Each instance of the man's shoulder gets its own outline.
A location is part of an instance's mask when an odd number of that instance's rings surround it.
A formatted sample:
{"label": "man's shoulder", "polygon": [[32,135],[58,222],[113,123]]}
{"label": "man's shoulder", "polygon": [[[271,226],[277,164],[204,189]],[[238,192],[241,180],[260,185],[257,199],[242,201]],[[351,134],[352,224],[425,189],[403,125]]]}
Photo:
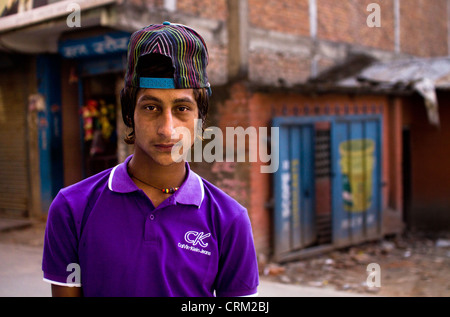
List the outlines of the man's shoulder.
{"label": "man's shoulder", "polygon": [[48,222],[60,225],[63,223],[71,223],[76,229],[77,234],[79,234],[86,218],[99,195],[107,188],[108,179],[111,169],[106,170],[60,190],[50,206],[48,214]]}
{"label": "man's shoulder", "polygon": [[60,190],[60,194],[63,195],[66,200],[88,200],[91,195],[103,189],[108,183],[109,178],[112,168],[109,168],[99,173],[84,179],[74,184],[68,186]]}
{"label": "man's shoulder", "polygon": [[247,209],[240,203],[234,198],[217,186],[206,180],[202,178],[205,190],[205,195],[207,195],[211,204],[219,208],[223,212],[237,214],[247,214]]}
{"label": "man's shoulder", "polygon": [[[204,180],[205,194],[207,201],[206,207],[215,227],[215,233],[222,246],[228,240],[238,236],[243,237],[252,236],[252,230],[249,215],[246,208],[234,198],[219,187],[214,185],[209,182]],[[228,248],[224,247],[223,252],[228,252]]]}

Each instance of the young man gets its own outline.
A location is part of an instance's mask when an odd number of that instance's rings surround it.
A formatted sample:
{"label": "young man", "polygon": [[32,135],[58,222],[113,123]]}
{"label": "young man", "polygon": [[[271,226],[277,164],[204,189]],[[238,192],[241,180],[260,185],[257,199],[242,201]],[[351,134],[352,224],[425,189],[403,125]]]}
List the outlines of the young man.
{"label": "young man", "polygon": [[[125,86],[121,94],[123,119],[131,131],[125,142],[134,144],[134,153],[121,164],[60,191],[49,209],[43,257],[44,280],[51,283],[53,296],[248,296],[257,294],[258,270],[249,217],[245,209],[222,191],[194,173],[185,161],[175,161],[171,152],[177,152],[175,146],[190,139],[177,132],[181,129],[195,135],[196,122],[202,122],[207,113],[210,90],[206,72],[208,54],[205,42],[200,35],[189,27],[165,22],[161,25],[151,25],[134,33],[130,38]],[[195,142],[191,136],[189,146]]]}

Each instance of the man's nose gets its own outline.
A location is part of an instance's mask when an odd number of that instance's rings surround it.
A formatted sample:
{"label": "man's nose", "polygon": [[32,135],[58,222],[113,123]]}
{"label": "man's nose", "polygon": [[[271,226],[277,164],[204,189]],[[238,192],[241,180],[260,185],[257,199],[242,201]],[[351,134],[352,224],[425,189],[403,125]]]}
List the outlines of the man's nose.
{"label": "man's nose", "polygon": [[167,139],[170,139],[174,133],[175,132],[174,127],[174,122],[173,117],[171,112],[164,112],[161,116],[159,121],[158,132],[157,130],[158,135],[162,136]]}

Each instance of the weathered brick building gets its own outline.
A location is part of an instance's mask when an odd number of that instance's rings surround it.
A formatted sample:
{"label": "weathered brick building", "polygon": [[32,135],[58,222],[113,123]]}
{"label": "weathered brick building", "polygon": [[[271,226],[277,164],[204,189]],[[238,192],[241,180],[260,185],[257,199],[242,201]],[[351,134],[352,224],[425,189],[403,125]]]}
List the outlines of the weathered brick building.
{"label": "weathered brick building", "polygon": [[[214,90],[208,123],[225,131],[225,127],[280,127],[280,170],[273,174],[260,173],[261,162],[236,162],[192,163],[194,169],[248,207],[258,253],[284,258],[295,256],[308,248],[322,249],[352,243],[402,231],[405,223],[413,227],[420,222],[409,221],[414,213],[404,216],[405,203],[412,212],[415,203],[405,201],[403,157],[408,144],[412,146],[411,153],[423,153],[423,148],[406,142],[404,138],[410,126],[420,125],[433,136],[433,129],[417,107],[412,110],[402,93],[394,89],[382,91],[368,87],[341,87],[335,84],[344,78],[353,76],[376,61],[386,62],[414,57],[449,56],[449,0],[341,0],[267,0],[98,0],[79,2],[81,27],[69,27],[67,21],[69,1],[12,1],[20,6],[3,8],[0,19],[0,119],[3,136],[15,130],[15,137],[2,139],[0,159],[1,213],[15,216],[44,216],[50,202],[60,187],[74,183],[100,169],[117,164],[131,151],[121,140],[124,133],[117,96],[123,81],[124,38],[139,27],[167,20],[192,26],[204,36],[210,52],[209,77]],[[370,134],[376,144],[373,202],[369,212],[351,212],[341,208],[343,198],[337,187],[342,187],[340,176],[344,170],[339,163],[339,134],[342,129],[351,138],[367,139]],[[93,143],[85,140],[86,133],[80,112],[90,99],[114,105],[115,118],[111,123],[117,133],[108,152],[94,158],[89,155]],[[375,12],[366,10],[370,4],[379,4],[380,27],[368,27],[368,16]],[[305,173],[293,169],[295,162],[311,162]],[[301,142],[296,140],[297,131],[308,131],[312,135]],[[408,181],[417,187],[421,180],[416,173]],[[289,173],[288,192],[280,187]],[[312,146],[297,153],[296,148],[308,143]],[[441,133],[435,141],[443,142]],[[414,103],[421,104],[421,99],[416,97]],[[309,159],[302,157],[303,153],[309,153]],[[449,203],[442,197],[444,207]]]}

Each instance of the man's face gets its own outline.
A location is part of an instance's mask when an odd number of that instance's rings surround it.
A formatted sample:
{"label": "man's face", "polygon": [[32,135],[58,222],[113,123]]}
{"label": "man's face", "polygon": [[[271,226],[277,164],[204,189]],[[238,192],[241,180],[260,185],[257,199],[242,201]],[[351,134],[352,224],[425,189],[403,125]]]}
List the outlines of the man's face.
{"label": "man's face", "polygon": [[[173,147],[183,138],[189,142],[188,147],[193,145],[195,133],[195,121],[199,116],[198,106],[194,97],[193,89],[140,89],[137,95],[134,117],[135,129],[135,153],[145,154],[156,163],[165,166],[175,163],[171,155]],[[177,135],[177,131],[190,131],[190,138],[185,139],[185,135]]]}

